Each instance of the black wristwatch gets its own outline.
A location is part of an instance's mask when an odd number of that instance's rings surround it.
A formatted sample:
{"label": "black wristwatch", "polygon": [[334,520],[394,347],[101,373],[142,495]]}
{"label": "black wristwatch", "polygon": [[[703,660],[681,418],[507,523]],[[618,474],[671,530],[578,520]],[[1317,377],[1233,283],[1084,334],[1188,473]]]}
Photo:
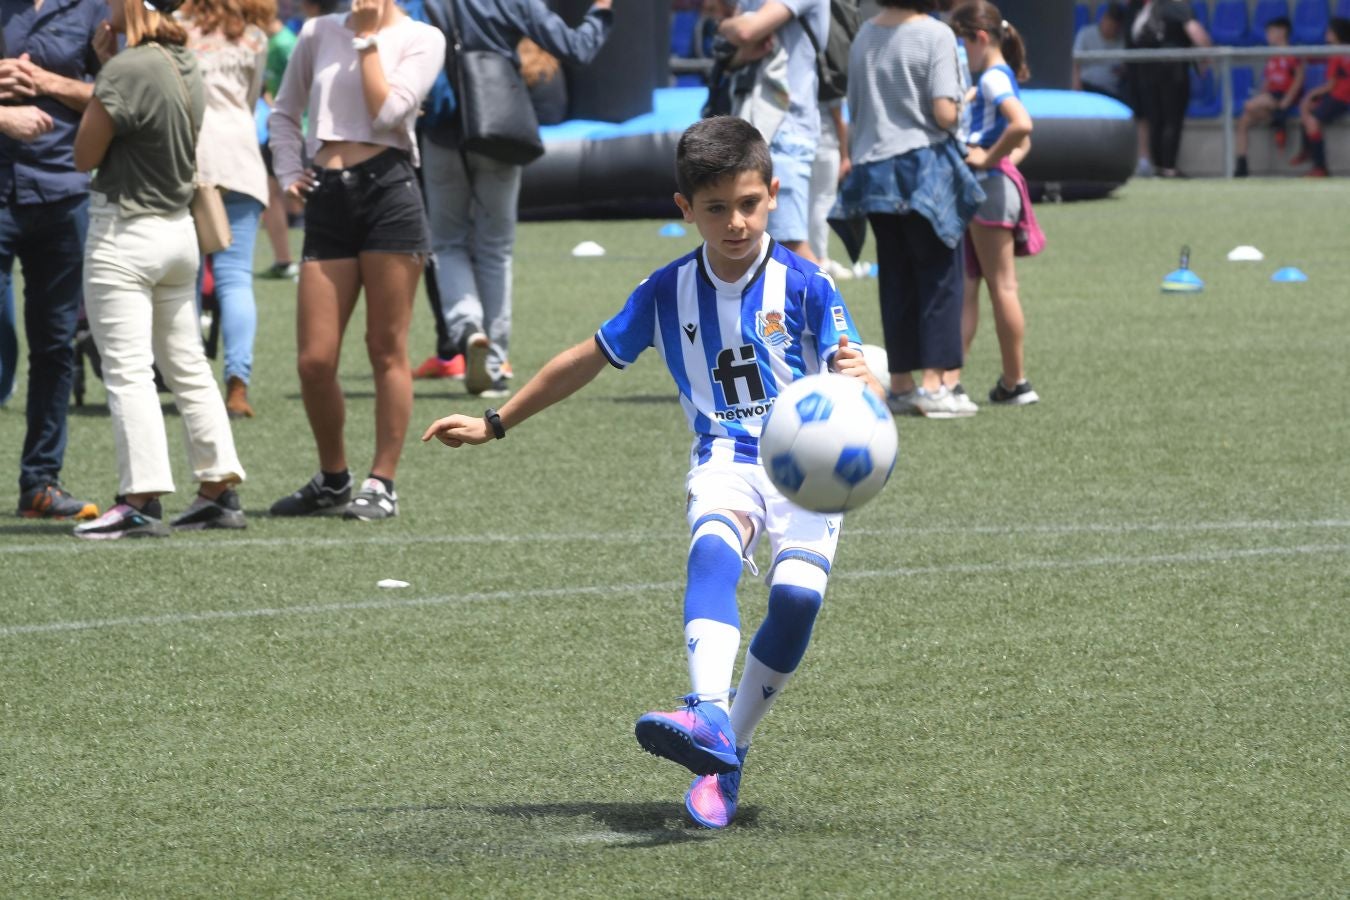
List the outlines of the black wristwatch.
{"label": "black wristwatch", "polygon": [[499,440],[505,437],[506,431],[502,423],[501,418],[498,412],[495,408],[489,408],[485,410],[484,417],[492,431],[495,438]]}

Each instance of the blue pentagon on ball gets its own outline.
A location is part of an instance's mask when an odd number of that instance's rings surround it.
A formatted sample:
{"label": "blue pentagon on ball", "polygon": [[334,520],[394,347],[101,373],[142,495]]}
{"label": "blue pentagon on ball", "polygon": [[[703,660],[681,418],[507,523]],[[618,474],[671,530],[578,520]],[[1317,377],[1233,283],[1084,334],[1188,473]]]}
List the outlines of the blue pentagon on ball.
{"label": "blue pentagon on ball", "polygon": [[785,453],[777,456],[770,461],[771,468],[774,479],[787,490],[794,492],[800,490],[805,480],[805,475],[797,463],[790,454]]}
{"label": "blue pentagon on ball", "polygon": [[833,400],[820,393],[812,393],[800,400],[795,407],[801,424],[805,424],[817,421],[823,421],[829,418],[833,410]]}
{"label": "blue pentagon on ball", "polygon": [[886,406],[881,399],[876,396],[871,390],[864,390],[863,395],[864,399],[880,421],[890,421],[890,414]]}
{"label": "blue pentagon on ball", "polygon": [[835,467],[835,473],[845,482],[851,485],[856,485],[863,481],[871,475],[874,467],[871,457],[867,449],[863,447],[848,447],[841,452]]}

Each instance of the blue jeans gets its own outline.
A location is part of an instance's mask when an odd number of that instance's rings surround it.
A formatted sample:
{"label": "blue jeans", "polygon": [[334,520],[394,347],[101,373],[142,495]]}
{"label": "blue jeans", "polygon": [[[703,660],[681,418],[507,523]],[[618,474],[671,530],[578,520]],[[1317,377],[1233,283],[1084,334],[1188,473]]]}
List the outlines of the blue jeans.
{"label": "blue jeans", "polygon": [[29,379],[27,387],[27,426],[20,463],[20,491],[25,491],[59,479],[67,440],[67,412],[72,386],[74,367],[73,341],[82,299],[82,264],[88,224],[88,199],[85,194],[48,204],[0,206],[0,296],[12,293],[13,263],[18,258],[24,274],[24,324],[29,356]]}
{"label": "blue jeans", "polygon": [[211,255],[211,259],[224,353],[224,378],[238,377],[247,384],[250,380],[257,323],[257,312],[253,284],[254,249],[258,226],[264,206],[256,199],[238,192],[228,191],[223,196],[231,231],[231,245],[224,250]]}
{"label": "blue jeans", "polygon": [[12,394],[18,365],[17,323],[12,286],[0,296],[0,406],[6,405]]}

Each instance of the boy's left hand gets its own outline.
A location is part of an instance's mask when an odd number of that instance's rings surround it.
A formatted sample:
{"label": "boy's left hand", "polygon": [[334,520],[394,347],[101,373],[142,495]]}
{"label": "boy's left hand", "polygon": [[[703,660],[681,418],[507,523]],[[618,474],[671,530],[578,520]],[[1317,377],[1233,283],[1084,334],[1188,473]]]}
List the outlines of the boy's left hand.
{"label": "boy's left hand", "polygon": [[839,343],[839,348],[833,359],[833,369],[837,373],[862,379],[877,396],[884,401],[886,397],[885,389],[876,378],[868,366],[860,348],[852,347],[847,336],[841,336]]}

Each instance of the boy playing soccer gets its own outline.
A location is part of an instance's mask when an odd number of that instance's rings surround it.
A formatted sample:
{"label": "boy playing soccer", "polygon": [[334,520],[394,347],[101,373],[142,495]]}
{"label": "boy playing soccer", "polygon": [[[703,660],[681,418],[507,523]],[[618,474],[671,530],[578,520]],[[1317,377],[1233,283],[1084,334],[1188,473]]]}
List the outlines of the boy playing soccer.
{"label": "boy playing soccer", "polygon": [[[765,230],[778,190],[767,145],[754,127],[739,118],[719,117],[702,120],[686,130],[677,147],[675,203],[704,239],[703,246],[652,274],[635,289],[623,309],[591,338],[557,355],[498,411],[490,409],[481,417],[454,415],[434,421],[423,436],[453,447],[504,438],[509,429],[589,384],[607,364],[624,370],[648,347],[655,346],[673,377],[693,433],[687,514],[692,533],[684,607],[684,637],[692,688],[679,711],[647,713],[636,722],[636,735],[643,748],[684,765],[697,776],[684,800],[695,822],[714,829],[727,825],[735,814],[742,767],[754,730],[802,659],[823,598],[842,518],[810,512],[790,504],[773,486],[758,459],[758,435],[776,396],[792,380],[827,368],[863,379],[880,398],[885,395],[861,356],[859,337],[843,300],[826,273],[775,243]],[[741,636],[735,586],[762,533],[769,536],[772,553],[768,614],[751,641],[737,692],[730,687]]]}

